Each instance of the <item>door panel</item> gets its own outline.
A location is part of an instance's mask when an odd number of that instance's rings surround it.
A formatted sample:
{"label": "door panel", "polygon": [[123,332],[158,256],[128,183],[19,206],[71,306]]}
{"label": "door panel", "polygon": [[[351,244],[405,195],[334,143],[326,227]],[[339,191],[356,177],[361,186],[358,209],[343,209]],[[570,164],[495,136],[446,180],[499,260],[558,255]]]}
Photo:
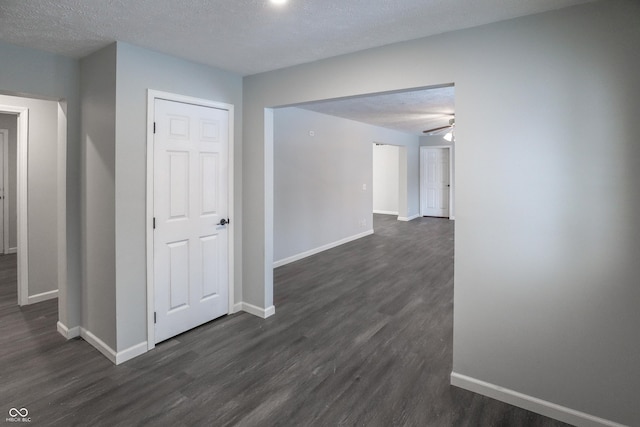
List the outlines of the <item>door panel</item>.
{"label": "door panel", "polygon": [[182,241],[168,244],[169,252],[169,277],[170,297],[169,312],[173,311],[179,308],[189,305],[189,291],[188,287],[189,279],[189,241]]}
{"label": "door panel", "polygon": [[154,231],[154,274],[156,322],[156,343],[164,340],[228,313],[228,227],[219,225],[221,219],[226,219],[228,214],[228,111],[164,100],[155,100],[156,132],[154,136],[154,214],[156,227]]}
{"label": "door panel", "polygon": [[168,172],[170,177],[169,189],[170,219],[183,219],[188,217],[189,176],[189,153],[185,152],[167,152],[169,160],[169,168]]}
{"label": "door panel", "polygon": [[220,257],[219,251],[220,252],[218,236],[214,235],[201,238],[202,258],[203,261],[202,266],[203,277],[202,278],[202,294],[203,298],[206,298],[220,294],[219,271],[219,267],[216,262],[205,262],[205,260],[218,260]]}
{"label": "door panel", "polygon": [[[201,215],[214,215],[218,212],[216,192],[214,189],[218,187],[217,178],[219,174],[218,159],[218,154],[200,154],[200,162],[202,173],[202,178],[201,187],[202,191],[201,198]],[[207,182],[211,185],[206,185]]]}

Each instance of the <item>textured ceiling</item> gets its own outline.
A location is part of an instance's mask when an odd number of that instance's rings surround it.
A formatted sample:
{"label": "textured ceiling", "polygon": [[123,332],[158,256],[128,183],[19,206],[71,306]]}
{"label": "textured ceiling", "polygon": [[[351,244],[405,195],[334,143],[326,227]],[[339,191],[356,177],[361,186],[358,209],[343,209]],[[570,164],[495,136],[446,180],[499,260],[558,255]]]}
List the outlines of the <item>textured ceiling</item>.
{"label": "textured ceiling", "polygon": [[285,6],[275,6],[263,0],[0,0],[0,40],[11,44],[39,49],[72,57],[82,57],[116,40],[126,42],[246,75],[276,69],[379,46],[583,3],[592,0],[290,0]]}
{"label": "textured ceiling", "polygon": [[454,86],[393,93],[377,94],[352,98],[317,102],[297,106],[301,108],[321,113],[353,120],[417,135],[423,135],[423,130],[448,125],[450,119],[454,113]]}

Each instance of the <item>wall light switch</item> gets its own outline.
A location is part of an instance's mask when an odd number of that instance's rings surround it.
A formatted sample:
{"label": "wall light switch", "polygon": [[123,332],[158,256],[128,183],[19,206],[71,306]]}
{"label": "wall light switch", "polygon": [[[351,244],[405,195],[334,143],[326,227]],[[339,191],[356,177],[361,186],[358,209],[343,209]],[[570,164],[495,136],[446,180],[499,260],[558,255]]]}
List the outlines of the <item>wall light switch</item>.
{"label": "wall light switch", "polygon": [[362,185],[362,190],[365,191],[367,190],[367,185],[365,184]]}

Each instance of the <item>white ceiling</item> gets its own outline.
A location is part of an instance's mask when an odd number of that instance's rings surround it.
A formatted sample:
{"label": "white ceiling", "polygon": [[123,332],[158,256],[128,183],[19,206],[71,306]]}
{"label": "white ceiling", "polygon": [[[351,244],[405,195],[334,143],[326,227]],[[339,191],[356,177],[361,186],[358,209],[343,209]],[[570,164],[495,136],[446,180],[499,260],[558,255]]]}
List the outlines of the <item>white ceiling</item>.
{"label": "white ceiling", "polygon": [[[71,57],[80,58],[118,40],[241,74],[248,75],[313,61],[361,50],[588,2],[593,0],[289,0],[285,6],[275,6],[266,0],[0,0],[0,41],[20,46],[43,50]],[[446,125],[454,110],[454,87],[376,95],[316,103],[299,107],[319,112],[418,135],[424,130]]]}
{"label": "white ceiling", "polygon": [[301,108],[321,113],[353,120],[417,135],[423,135],[423,131],[447,125],[455,112],[454,105],[454,96],[455,90],[453,86],[394,93],[377,94],[346,99],[323,101],[297,106]]}
{"label": "white ceiling", "polygon": [[97,50],[116,40],[126,42],[245,75],[272,70],[370,48],[565,7],[592,0],[293,0],[284,6],[274,6],[265,0],[1,0],[0,5],[0,40],[11,44],[38,49],[78,58]]}

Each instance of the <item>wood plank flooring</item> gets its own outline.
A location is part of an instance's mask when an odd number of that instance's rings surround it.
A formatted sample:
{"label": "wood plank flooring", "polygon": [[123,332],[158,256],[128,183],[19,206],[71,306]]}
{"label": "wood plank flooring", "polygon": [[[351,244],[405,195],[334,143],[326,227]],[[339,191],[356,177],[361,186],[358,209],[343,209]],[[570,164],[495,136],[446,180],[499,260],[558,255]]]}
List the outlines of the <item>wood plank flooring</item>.
{"label": "wood plank flooring", "polygon": [[10,408],[28,408],[32,425],[107,426],[149,425],[154,426],[541,426],[564,426],[558,422],[449,385],[452,357],[453,221],[423,217],[407,223],[396,221],[394,217],[374,215],[375,234],[274,270],[276,315],[266,320],[244,313],[227,316],[162,343],[155,350],[117,367],[81,339],[66,341],[56,332],[57,302],[53,300],[22,308],[16,306],[16,256],[0,256],[0,411],[6,415]]}

